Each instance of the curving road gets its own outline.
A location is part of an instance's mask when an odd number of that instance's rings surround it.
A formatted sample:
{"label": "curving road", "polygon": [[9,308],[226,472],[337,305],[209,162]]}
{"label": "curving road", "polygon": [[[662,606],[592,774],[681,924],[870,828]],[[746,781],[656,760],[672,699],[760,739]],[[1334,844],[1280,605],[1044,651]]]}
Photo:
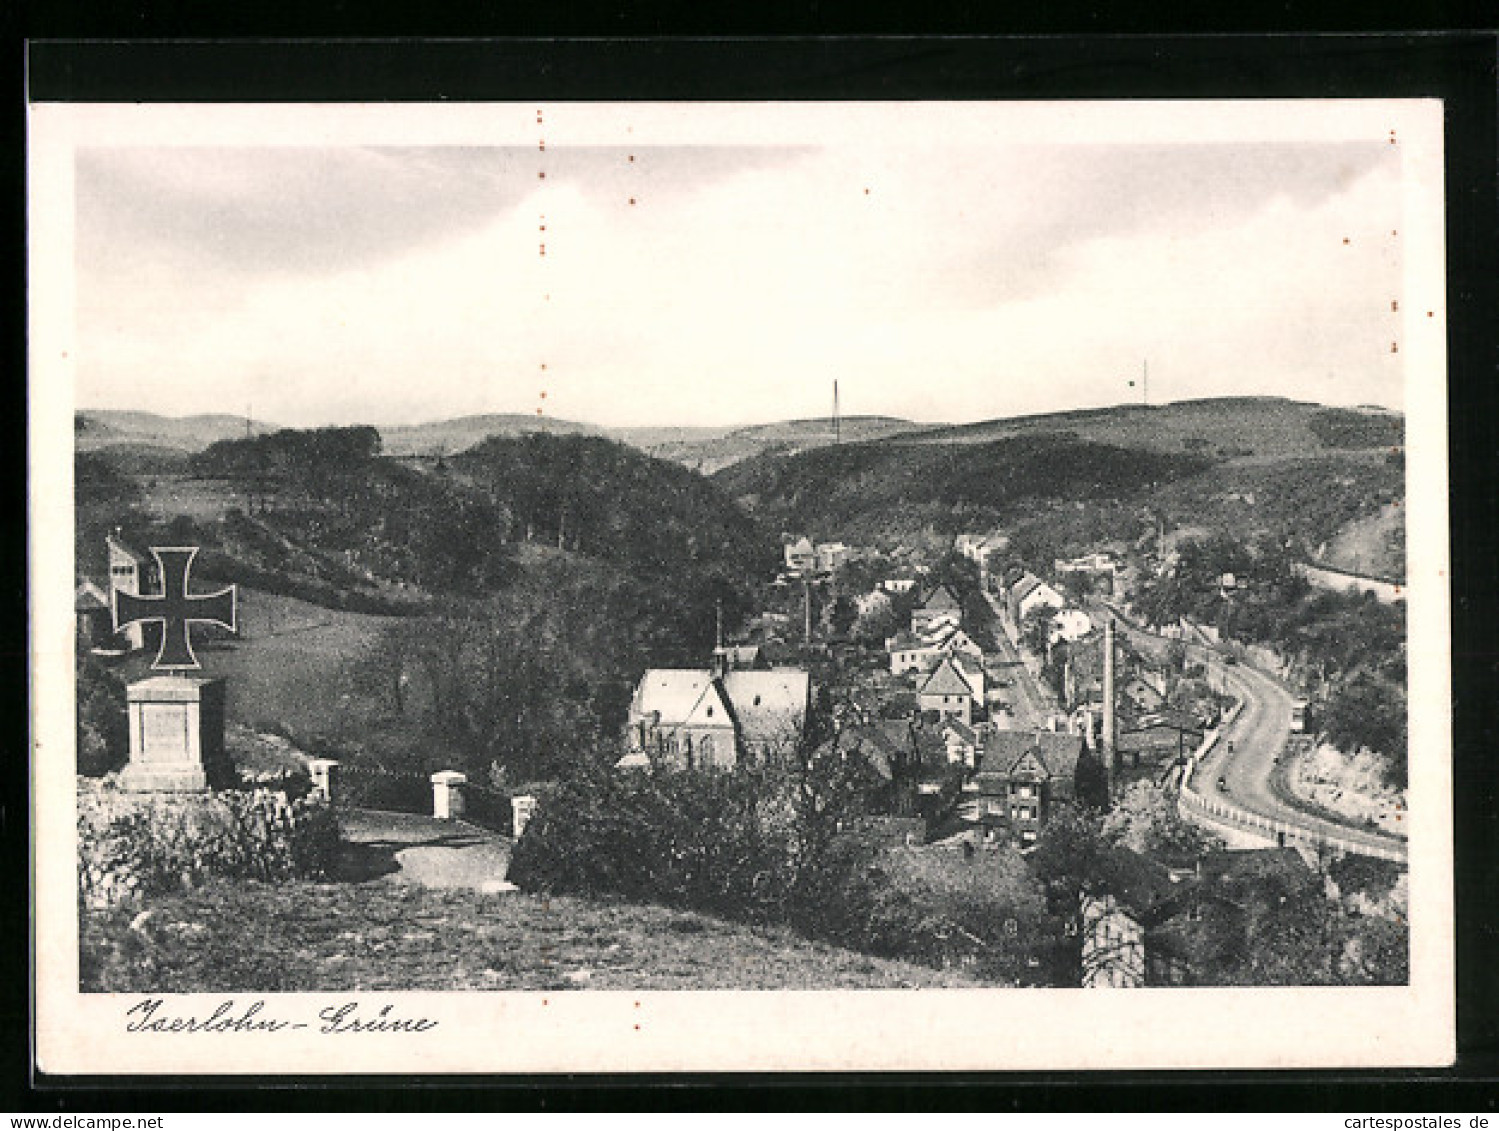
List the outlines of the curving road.
{"label": "curving road", "polygon": [[[1291,708],[1295,698],[1281,683],[1257,669],[1241,663],[1224,663],[1224,653],[1200,644],[1188,645],[1189,656],[1206,664],[1211,680],[1242,703],[1240,712],[1193,775],[1192,786],[1205,797],[1215,797],[1254,814],[1322,836],[1388,851],[1403,851],[1405,841],[1360,825],[1330,820],[1284,803],[1271,787],[1270,780],[1277,759],[1285,752],[1290,735]],[[1112,605],[1120,629],[1130,635],[1155,637],[1124,618]],[[1221,777],[1225,788],[1216,786]]]}

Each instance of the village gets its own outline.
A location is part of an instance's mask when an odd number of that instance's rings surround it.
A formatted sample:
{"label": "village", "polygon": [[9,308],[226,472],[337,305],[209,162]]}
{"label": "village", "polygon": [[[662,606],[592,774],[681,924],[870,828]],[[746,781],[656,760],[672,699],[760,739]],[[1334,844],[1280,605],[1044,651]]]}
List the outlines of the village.
{"label": "village", "polygon": [[[858,763],[864,777],[843,779],[836,833],[875,851],[902,854],[945,882],[990,858],[1036,871],[1073,958],[1060,975],[1046,939],[1032,938],[1015,958],[1021,982],[1112,988],[1200,983],[1230,937],[1246,949],[1287,898],[1340,901],[1332,859],[1373,857],[1401,864],[1404,846],[1317,816],[1280,788],[1267,803],[1255,803],[1307,730],[1306,704],[1260,674],[1261,688],[1246,683],[1248,666],[1208,628],[1187,622],[1147,630],[1128,611],[1141,572],[1167,574],[1176,560],[1152,545],[1109,544],[1077,557],[1034,563],[1017,560],[1003,531],[990,531],[885,550],[785,534],[780,569],[758,589],[761,601],[730,634],[719,605],[713,650],[699,667],[648,668],[634,684],[614,775],[713,775],[793,757],[833,764]],[[177,674],[131,685],[131,760],[120,776],[121,788],[147,793],[224,788],[236,778],[223,744],[222,682],[198,680],[184,691],[165,688]],[[186,563],[135,544],[118,530],[108,537],[108,579],[80,579],[75,596],[80,646],[114,659],[167,647],[149,591],[203,603],[190,618],[222,640],[235,631],[234,610],[187,594]],[[501,828],[518,844],[549,799],[546,789],[500,796],[455,768],[431,774],[431,819]],[[183,765],[163,765],[160,749],[162,699],[193,699]],[[312,793],[332,803],[357,768],[325,757],[304,760]],[[1077,813],[1092,814],[1115,834],[1103,842],[1073,828]],[[1327,958],[1330,971],[1368,968],[1358,947]],[[1056,884],[1057,852],[1081,852],[1068,884]],[[484,881],[485,891],[516,890],[498,873]],[[959,947],[943,961],[972,962],[972,947]],[[1273,716],[1249,725],[1246,714],[1268,710]]]}

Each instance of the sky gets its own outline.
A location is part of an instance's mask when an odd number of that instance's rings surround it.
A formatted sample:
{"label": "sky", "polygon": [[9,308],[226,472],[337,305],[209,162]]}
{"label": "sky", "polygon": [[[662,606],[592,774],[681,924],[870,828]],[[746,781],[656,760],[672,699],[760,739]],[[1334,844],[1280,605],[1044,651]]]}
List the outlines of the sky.
{"label": "sky", "polygon": [[837,379],[844,413],[961,422],[1139,400],[1148,363],[1150,402],[1248,393],[1402,408],[1402,357],[1391,352],[1401,318],[1401,164],[1395,149],[1373,142],[1017,144],[965,135],[951,144],[820,139],[813,143],[439,146],[83,146],[75,155],[75,401],[79,407],[244,414],[286,426],[358,423],[401,425],[485,412],[539,413],[608,426],[721,426],[827,414]]}

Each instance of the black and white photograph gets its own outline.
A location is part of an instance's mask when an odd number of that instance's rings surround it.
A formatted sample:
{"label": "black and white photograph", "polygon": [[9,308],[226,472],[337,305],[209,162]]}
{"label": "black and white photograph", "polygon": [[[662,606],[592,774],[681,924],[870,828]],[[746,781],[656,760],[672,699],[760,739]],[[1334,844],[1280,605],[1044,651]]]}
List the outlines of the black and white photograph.
{"label": "black and white photograph", "polygon": [[1403,1065],[1450,1062],[1453,1037],[1441,106],[1426,101],[1311,102],[33,106],[31,129],[33,514],[36,727],[39,1049],[62,1072],[512,1071]]}

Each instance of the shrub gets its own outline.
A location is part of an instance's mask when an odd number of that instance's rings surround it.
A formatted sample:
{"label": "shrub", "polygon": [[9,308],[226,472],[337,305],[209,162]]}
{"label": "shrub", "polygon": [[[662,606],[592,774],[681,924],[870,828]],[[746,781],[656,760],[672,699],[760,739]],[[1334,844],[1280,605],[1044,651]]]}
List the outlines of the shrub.
{"label": "shrub", "polygon": [[968,860],[936,850],[880,850],[865,838],[838,831],[856,812],[847,799],[860,796],[859,763],[815,760],[785,766],[740,766],[731,771],[675,771],[661,766],[649,773],[600,773],[563,783],[541,805],[514,849],[508,878],[527,891],[612,897],[697,910],[744,922],[784,924],[811,938],[881,956],[910,959],[935,966],[964,963],[1005,981],[1042,980],[1049,976],[1056,924],[1047,916],[1040,889],[1028,880],[1019,860]]}
{"label": "shrub", "polygon": [[81,655],[76,663],[77,741],[77,773],[97,777],[118,769],[128,760],[128,726],[125,688],[120,678],[92,656]]}
{"label": "shrub", "polygon": [[593,770],[564,781],[543,801],[514,850],[508,877],[526,890],[621,897],[707,911],[750,922],[787,922],[799,918],[796,904],[816,905],[849,869],[869,860],[849,861],[847,848],[835,847],[839,819],[852,813],[863,784],[863,762],[831,756],[746,765],[719,771],[678,771],[662,765],[649,772],[627,773]]}
{"label": "shrub", "polygon": [[120,792],[111,782],[93,783],[81,779],[78,797],[79,898],[86,907],[104,907],[134,896],[196,885],[209,876],[277,881],[326,875],[340,836],[332,809],[316,795],[291,799],[286,792],[260,789],[177,795],[133,795]]}

